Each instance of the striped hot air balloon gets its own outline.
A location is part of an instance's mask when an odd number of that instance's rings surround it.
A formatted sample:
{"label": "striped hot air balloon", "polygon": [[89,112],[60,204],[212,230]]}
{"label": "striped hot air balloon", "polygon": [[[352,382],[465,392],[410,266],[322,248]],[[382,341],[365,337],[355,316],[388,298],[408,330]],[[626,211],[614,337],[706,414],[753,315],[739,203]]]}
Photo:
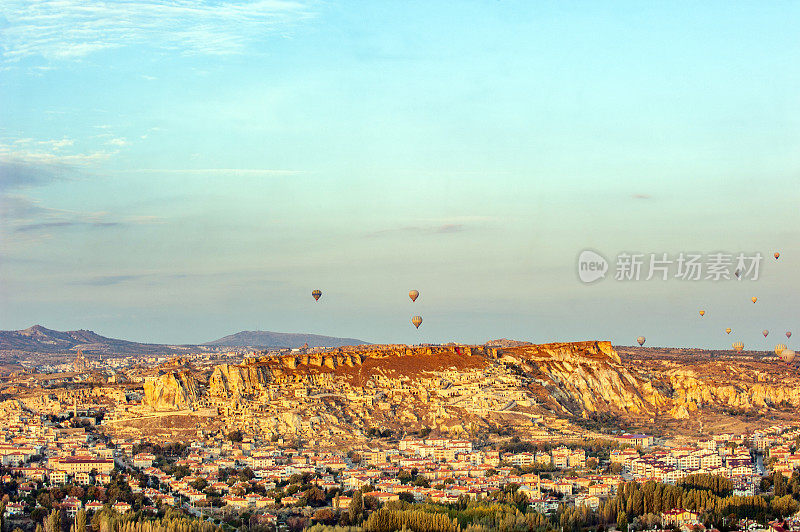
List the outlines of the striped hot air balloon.
{"label": "striped hot air balloon", "polygon": [[641,346],[645,343],[646,339],[644,336],[639,336],[636,341]]}
{"label": "striped hot air balloon", "polygon": [[700,310],[699,313],[701,317],[705,315],[705,310]]}
{"label": "striped hot air balloon", "polygon": [[780,355],[780,358],[785,362],[791,364],[795,359],[796,355],[795,351],[789,349],[785,349]]}
{"label": "striped hot air balloon", "polygon": [[744,346],[742,342],[734,342],[732,345],[732,347],[735,351],[740,352],[743,350]]}
{"label": "striped hot air balloon", "polygon": [[762,331],[763,336],[766,338],[768,336],[769,332],[769,331],[765,329],[765,330]]}
{"label": "striped hot air balloon", "polygon": [[751,298],[751,301],[755,304],[757,302],[758,298],[754,296],[754,297]]}
{"label": "striped hot air balloon", "polygon": [[786,350],[787,349],[786,345],[782,344],[779,344],[775,346],[774,350],[775,354],[780,356],[782,352]]}
{"label": "striped hot air balloon", "polygon": [[413,316],[411,319],[412,324],[418,329],[420,325],[421,325],[423,320],[422,317],[417,315],[418,316]]}
{"label": "striped hot air balloon", "polygon": [[415,302],[419,296],[419,291],[417,290],[411,290],[408,294],[413,303],[414,302]]}
{"label": "striped hot air balloon", "polygon": [[780,254],[779,252],[775,252],[774,255],[775,260],[778,260],[779,256],[780,258]]}
{"label": "striped hot air balloon", "polygon": [[728,328],[725,329],[726,334],[730,334],[732,330],[729,326]]}
{"label": "striped hot air balloon", "polygon": [[791,331],[787,331],[785,334],[788,340],[789,339],[790,339],[792,335],[792,332]]}
{"label": "striped hot air balloon", "polygon": [[316,289],[312,291],[312,295],[315,300],[318,301],[320,298],[322,294],[322,293],[320,290]]}

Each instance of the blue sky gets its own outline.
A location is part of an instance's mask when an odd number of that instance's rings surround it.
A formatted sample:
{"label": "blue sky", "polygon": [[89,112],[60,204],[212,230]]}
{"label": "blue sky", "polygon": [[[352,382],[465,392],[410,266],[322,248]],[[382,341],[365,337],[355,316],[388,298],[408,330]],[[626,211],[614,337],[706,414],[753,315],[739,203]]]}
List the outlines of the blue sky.
{"label": "blue sky", "polygon": [[[740,339],[749,347],[771,347],[784,330],[798,329],[800,157],[800,5],[796,2],[674,2],[648,6],[640,2],[164,2],[84,2],[77,0],[9,1],[0,6],[0,329],[17,329],[40,323],[59,330],[85,328],[110,336],[157,342],[202,342],[244,329],[315,332],[385,342],[481,341],[501,337],[546,341],[599,338],[629,345],[641,333],[650,344],[722,347]],[[584,286],[576,276],[576,256],[589,247],[612,259],[620,252],[782,252],[779,262],[768,259],[757,282],[604,281]],[[418,332],[408,321],[416,313],[426,318]],[[423,294],[413,305],[405,294],[413,287]],[[309,296],[314,287],[325,292],[318,304]]]}

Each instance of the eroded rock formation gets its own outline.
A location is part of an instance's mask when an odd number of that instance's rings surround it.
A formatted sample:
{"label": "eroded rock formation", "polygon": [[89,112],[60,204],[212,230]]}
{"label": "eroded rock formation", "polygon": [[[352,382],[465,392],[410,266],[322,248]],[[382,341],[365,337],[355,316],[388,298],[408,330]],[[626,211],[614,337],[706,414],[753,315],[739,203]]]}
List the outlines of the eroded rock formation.
{"label": "eroded rock formation", "polygon": [[199,395],[198,385],[196,380],[190,372],[173,372],[163,374],[144,383],[144,390],[143,405],[157,411],[181,410],[191,408],[195,403]]}

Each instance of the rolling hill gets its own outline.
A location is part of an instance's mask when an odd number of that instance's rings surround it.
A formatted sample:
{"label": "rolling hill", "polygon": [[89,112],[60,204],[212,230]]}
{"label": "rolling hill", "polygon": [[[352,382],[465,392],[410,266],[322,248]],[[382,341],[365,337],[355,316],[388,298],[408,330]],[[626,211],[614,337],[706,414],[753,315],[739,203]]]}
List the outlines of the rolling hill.
{"label": "rolling hill", "polygon": [[361,340],[300,333],[284,333],[265,331],[243,331],[204,344],[175,345],[143,343],[106,337],[89,330],[63,331],[51,330],[39,324],[23,330],[0,331],[0,352],[35,353],[48,353],[52,354],[82,351],[94,354],[119,355],[182,353],[194,351],[212,351],[227,347],[295,348],[307,344],[312,347],[339,347],[349,345],[362,345],[368,343]]}
{"label": "rolling hill", "polygon": [[143,354],[171,352],[186,352],[186,348],[182,346],[171,346],[160,344],[152,344],[135,342],[105,337],[89,330],[65,331],[58,331],[49,329],[40,325],[35,325],[27,329],[14,331],[0,331],[0,351],[12,351],[46,353],[59,353],[80,350],[89,353],[120,354]]}
{"label": "rolling hill", "polygon": [[368,342],[352,338],[344,338],[302,333],[283,333],[267,331],[243,331],[203,344],[209,346],[242,347],[268,347],[289,348],[300,347],[307,343],[309,347],[337,347],[368,344]]}

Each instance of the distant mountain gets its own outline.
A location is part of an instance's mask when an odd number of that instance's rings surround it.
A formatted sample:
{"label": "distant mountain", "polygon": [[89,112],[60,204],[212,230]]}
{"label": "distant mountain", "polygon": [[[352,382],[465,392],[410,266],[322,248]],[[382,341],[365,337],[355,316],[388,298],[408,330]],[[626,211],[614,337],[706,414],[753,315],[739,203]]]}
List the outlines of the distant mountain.
{"label": "distant mountain", "polygon": [[517,347],[526,345],[530,345],[530,342],[524,341],[520,341],[504,338],[500,338],[502,339],[489,340],[482,345],[489,347]]}
{"label": "distant mountain", "polygon": [[300,347],[307,343],[311,347],[335,347],[368,344],[361,340],[300,333],[283,333],[264,331],[243,331],[205,344],[195,345],[176,345],[141,343],[101,336],[90,330],[64,331],[50,330],[38,324],[27,329],[14,331],[0,331],[0,353],[46,353],[53,354],[82,351],[88,354],[105,355],[136,355],[182,353],[197,351],[213,351],[228,347],[260,347],[289,348]]}
{"label": "distant mountain", "polygon": [[284,333],[265,331],[243,331],[203,344],[209,346],[244,347],[265,347],[288,348],[302,347],[305,343],[310,347],[337,347],[368,344],[368,342],[352,338],[344,338],[302,333]]}
{"label": "distant mountain", "polygon": [[27,329],[15,331],[0,331],[0,351],[19,351],[45,353],[58,353],[81,350],[88,353],[111,354],[151,354],[170,352],[186,352],[190,346],[171,346],[160,344],[148,344],[110,338],[99,335],[89,330],[68,331],[64,332],[48,329],[40,325],[35,325]]}

